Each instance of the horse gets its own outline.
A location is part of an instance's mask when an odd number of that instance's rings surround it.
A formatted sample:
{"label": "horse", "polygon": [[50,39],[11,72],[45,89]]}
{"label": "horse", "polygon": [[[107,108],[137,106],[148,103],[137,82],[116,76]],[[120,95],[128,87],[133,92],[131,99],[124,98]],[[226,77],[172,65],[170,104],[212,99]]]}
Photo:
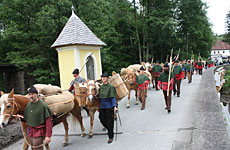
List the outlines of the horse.
{"label": "horse", "polygon": [[151,66],[148,67],[148,72],[150,72],[152,78],[151,82],[152,81],[153,88],[155,88],[155,86],[158,86],[156,85],[154,86],[154,79],[155,79],[154,75],[154,71],[153,71]]}
{"label": "horse", "polygon": [[136,82],[136,75],[133,69],[129,69],[127,72],[127,74],[125,78],[125,81],[124,81],[127,88],[129,92],[128,97],[128,102],[126,108],[130,108],[130,96],[131,90],[134,90],[135,91],[136,101],[135,105],[139,105],[138,104],[137,94],[138,86]]}
{"label": "horse", "polygon": [[87,104],[89,108],[90,124],[90,132],[89,130],[88,138],[92,138],[93,134],[93,127],[94,115],[97,110],[99,110],[100,104],[100,102],[97,96],[98,91],[99,87],[96,82],[97,81],[91,80],[87,80],[87,87],[86,85],[87,91]]}
{"label": "horse", "polygon": [[[15,95],[14,93],[14,89],[9,93],[11,94],[3,94],[5,93],[1,92],[1,99],[3,100],[3,104],[1,106],[1,110],[0,123],[1,127],[3,124],[3,127],[8,125],[14,118],[15,115],[24,115],[24,110],[27,105],[30,101],[31,100],[27,97],[22,95]],[[74,106],[72,110],[63,114],[58,117],[56,117],[54,126],[62,122],[64,126],[65,132],[65,137],[62,145],[63,147],[68,145],[68,125],[67,118],[71,112],[72,116],[72,121],[78,121],[80,124],[82,133],[81,134],[82,137],[85,136],[85,129],[83,125],[81,114],[81,111],[77,100],[75,98],[74,100]],[[24,135],[24,141],[23,150],[28,150],[29,146],[27,140],[28,142],[27,135],[27,130],[26,123],[23,121],[21,121],[22,128]],[[48,144],[45,146],[47,150],[50,150],[50,148]],[[77,122],[73,122],[71,123],[75,123]]]}

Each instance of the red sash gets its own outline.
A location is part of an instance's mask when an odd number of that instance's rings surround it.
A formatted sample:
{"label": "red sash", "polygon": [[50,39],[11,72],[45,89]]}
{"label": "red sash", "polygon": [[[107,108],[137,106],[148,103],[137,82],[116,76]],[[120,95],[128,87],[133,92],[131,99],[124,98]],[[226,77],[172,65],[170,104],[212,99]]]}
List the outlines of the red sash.
{"label": "red sash", "polygon": [[155,72],[153,73],[154,77],[159,77],[161,73],[162,72]]}
{"label": "red sash", "polygon": [[182,79],[183,73],[184,72],[180,72],[182,73],[176,74],[175,75],[176,80],[178,80]]}

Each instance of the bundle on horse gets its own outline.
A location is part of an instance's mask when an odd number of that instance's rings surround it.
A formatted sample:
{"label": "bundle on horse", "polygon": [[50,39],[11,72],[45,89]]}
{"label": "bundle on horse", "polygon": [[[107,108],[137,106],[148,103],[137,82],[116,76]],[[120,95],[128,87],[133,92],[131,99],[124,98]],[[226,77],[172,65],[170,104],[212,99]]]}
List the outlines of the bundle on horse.
{"label": "bundle on horse", "polygon": [[[3,94],[5,93],[1,92],[2,97],[0,98],[3,103],[1,106],[1,112],[0,121],[0,125],[7,126],[11,120],[12,120],[18,115],[24,115],[24,111],[27,105],[30,101],[31,100],[27,97],[22,95],[15,95],[14,93],[14,89],[9,93],[11,94]],[[83,136],[85,135],[84,131],[85,131],[82,120],[80,108],[78,103],[76,99],[73,99],[74,104],[73,109],[67,112],[63,112],[63,113],[59,115],[53,116],[53,121],[55,121],[55,124],[53,125],[56,125],[62,122],[64,126],[65,130],[65,138],[63,144],[63,146],[66,146],[68,143],[68,128],[67,115],[68,117],[71,112],[73,121],[77,121],[80,123],[82,132],[81,136]],[[29,145],[27,135],[27,127],[25,122],[23,121],[21,121],[22,128],[24,136],[24,141],[23,150],[28,150]],[[49,150],[50,149],[48,144],[45,144],[47,150]]]}

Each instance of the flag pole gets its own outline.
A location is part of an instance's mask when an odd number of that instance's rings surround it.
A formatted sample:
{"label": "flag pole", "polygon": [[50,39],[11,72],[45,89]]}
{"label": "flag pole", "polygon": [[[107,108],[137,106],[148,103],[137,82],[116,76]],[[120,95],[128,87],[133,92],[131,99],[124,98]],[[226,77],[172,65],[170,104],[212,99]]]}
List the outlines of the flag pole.
{"label": "flag pole", "polygon": [[85,63],[80,70],[79,73],[80,75],[80,71],[81,72],[88,61],[90,56],[94,55],[93,54],[93,51],[88,57]]}
{"label": "flag pole", "polygon": [[168,97],[169,95],[169,89],[171,76],[172,60],[173,48],[171,51],[170,61],[169,72],[168,84],[167,95]]}

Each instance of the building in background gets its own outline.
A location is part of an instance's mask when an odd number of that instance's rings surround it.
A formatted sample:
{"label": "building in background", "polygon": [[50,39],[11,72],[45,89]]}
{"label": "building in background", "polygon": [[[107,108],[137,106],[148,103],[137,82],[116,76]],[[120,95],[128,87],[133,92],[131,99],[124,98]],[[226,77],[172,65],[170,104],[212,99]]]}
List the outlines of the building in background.
{"label": "building in background", "polygon": [[73,79],[72,71],[76,68],[80,70],[83,66],[82,72],[81,70],[80,75],[86,79],[90,79],[92,80],[99,79],[102,72],[102,70],[100,48],[106,44],[97,37],[82,21],[74,12],[74,10],[72,7],[72,14],[62,31],[56,40],[51,47],[56,49],[58,53],[58,58],[60,78],[60,84],[62,89],[69,89],[70,83]]}
{"label": "building in background", "polygon": [[224,61],[228,61],[228,60],[230,57],[230,46],[229,44],[224,42],[220,40],[217,40],[214,46],[212,47],[211,52],[211,56],[212,60],[216,60],[220,63],[223,63]]}

